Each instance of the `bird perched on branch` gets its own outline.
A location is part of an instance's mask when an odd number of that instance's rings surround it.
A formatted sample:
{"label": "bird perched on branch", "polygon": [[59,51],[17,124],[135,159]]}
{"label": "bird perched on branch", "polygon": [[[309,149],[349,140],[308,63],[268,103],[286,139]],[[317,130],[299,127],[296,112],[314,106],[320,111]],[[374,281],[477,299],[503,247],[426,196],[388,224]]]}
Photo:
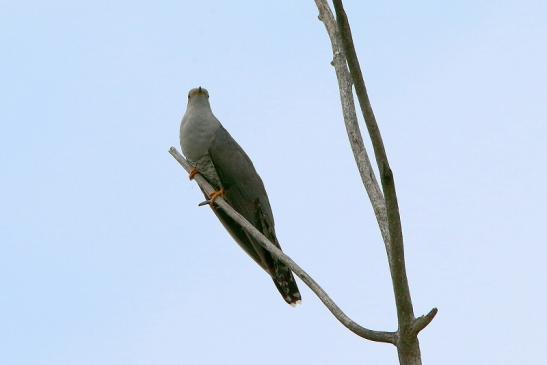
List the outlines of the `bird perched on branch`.
{"label": "bird perched on branch", "polygon": [[189,91],[187,109],[183,117],[180,129],[180,140],[183,153],[194,168],[190,174],[190,179],[199,173],[217,190],[210,196],[206,196],[213,211],[234,239],[272,278],[277,288],[287,303],[294,305],[301,301],[301,296],[292,273],[288,267],[276,259],[213,202],[221,196],[239,213],[243,216],[269,239],[275,245],[280,248],[275,232],[273,215],[265,188],[250,159],[245,152],[220,123],[211,110],[208,90],[199,86]]}

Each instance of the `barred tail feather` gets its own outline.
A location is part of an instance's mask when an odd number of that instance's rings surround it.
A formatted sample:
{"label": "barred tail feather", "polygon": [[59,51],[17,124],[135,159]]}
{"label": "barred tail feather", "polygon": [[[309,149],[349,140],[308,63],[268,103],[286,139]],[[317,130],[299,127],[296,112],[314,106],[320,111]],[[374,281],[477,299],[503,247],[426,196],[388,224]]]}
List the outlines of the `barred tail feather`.
{"label": "barred tail feather", "polygon": [[284,264],[278,263],[275,266],[275,272],[272,278],[277,288],[286,302],[292,306],[295,306],[301,303],[301,295],[297,286],[296,282],[292,273]]}

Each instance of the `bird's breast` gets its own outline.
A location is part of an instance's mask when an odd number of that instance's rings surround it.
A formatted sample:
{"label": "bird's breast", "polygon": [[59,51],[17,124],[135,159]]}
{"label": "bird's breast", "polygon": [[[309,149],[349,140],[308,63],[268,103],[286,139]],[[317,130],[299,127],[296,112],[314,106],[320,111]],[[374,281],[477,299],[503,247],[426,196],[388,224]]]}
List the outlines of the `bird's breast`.
{"label": "bird's breast", "polygon": [[195,118],[188,120],[183,120],[180,131],[180,141],[182,150],[187,159],[193,161],[197,161],[203,157],[203,156],[208,154],[208,149],[211,139],[213,138],[215,129],[206,122],[200,121],[199,118]]}
{"label": "bird's breast", "polygon": [[221,183],[213,164],[210,158],[208,150],[215,133],[219,125],[214,119],[197,116],[190,118],[185,117],[183,119],[180,130],[180,141],[182,150],[185,156],[210,183],[216,188],[221,187]]}

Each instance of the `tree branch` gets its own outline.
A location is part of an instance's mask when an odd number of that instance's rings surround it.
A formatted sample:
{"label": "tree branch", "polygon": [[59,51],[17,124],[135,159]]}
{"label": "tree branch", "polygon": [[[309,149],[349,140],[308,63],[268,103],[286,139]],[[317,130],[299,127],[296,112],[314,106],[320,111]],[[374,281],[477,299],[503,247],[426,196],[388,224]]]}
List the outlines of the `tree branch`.
{"label": "tree branch", "polygon": [[348,70],[339,36],[336,22],[330,8],[325,0],[314,0],[319,11],[319,18],[324,24],[330,39],[333,53],[333,59],[332,64],[335,70],[339,86],[341,103],[347,134],[361,178],[372,205],[382,236],[390,262],[390,243],[385,202],[369,159],[362,137],[355,109],[354,99],[353,97],[351,76]]}
{"label": "tree branch", "polygon": [[[336,16],[336,21],[326,0],[314,0],[320,12],[319,18],[324,23],[331,41],[334,56],[333,63],[338,78],[345,122],[351,144],[359,170],[373,206],[387,250],[391,275],[397,310],[398,324],[397,339],[396,344],[401,364],[421,364],[421,358],[419,344],[417,337],[418,332],[430,323],[438,311],[435,307],[427,315],[416,319],[414,315],[408,282],[406,274],[402,228],[394,179],[376,119],[371,105],[351,34],[350,25],[341,0],[333,0]],[[368,158],[359,158],[360,149],[364,150],[362,139],[357,123],[351,89],[352,81],[354,86],[371,141],[380,174],[380,178],[383,192],[374,192],[375,188],[379,190]],[[361,165],[366,165],[366,171],[371,174],[373,183],[368,182],[362,177],[364,169]],[[377,203],[377,196],[382,196],[381,205]]]}
{"label": "tree branch", "polygon": [[333,0],[334,7],[336,12],[338,27],[344,50],[344,54],[346,58],[354,84],[355,89],[372,143],[380,173],[381,181],[386,203],[389,233],[391,240],[391,254],[393,259],[391,267],[392,282],[395,295],[400,333],[405,333],[414,320],[413,308],[406,273],[404,254],[402,230],[394,179],[379,129],[368,95],[363,76],[353,42],[349,22],[341,0]]}
{"label": "tree branch", "polygon": [[429,325],[436,315],[438,311],[438,308],[434,308],[426,315],[421,316],[416,319],[415,320],[411,327],[411,333],[415,334],[416,335],[423,329],[428,325]]}
{"label": "tree branch", "polygon": [[[395,344],[397,337],[395,332],[375,331],[361,326],[349,318],[328,295],[311,276],[273,244],[259,231],[241,215],[237,212],[222,198],[218,198],[215,203],[247,232],[260,243],[261,246],[272,254],[277,259],[289,267],[293,273],[299,277],[318,297],[334,316],[337,319],[348,329],[359,336],[368,340],[379,342]],[[189,174],[193,168],[188,162],[174,147],[171,147],[169,152]],[[211,194],[214,190],[212,186],[198,173],[194,178],[199,185],[207,194]]]}

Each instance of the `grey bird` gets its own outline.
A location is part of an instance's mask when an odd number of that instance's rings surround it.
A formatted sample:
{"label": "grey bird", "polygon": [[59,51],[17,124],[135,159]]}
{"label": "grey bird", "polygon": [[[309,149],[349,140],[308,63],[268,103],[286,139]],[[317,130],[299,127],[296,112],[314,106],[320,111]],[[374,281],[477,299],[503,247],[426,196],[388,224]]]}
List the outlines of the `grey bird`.
{"label": "grey bird", "polygon": [[236,210],[268,238],[272,243],[281,248],[276,236],[272,211],[264,185],[247,154],[232,137],[213,114],[209,102],[209,93],[205,88],[199,87],[189,91],[187,108],[180,127],[180,141],[183,154],[194,167],[190,175],[191,180],[198,172],[217,190],[210,196],[204,193],[209,200],[213,211],[234,239],[252,259],[258,263],[272,278],[277,288],[287,303],[295,305],[301,301],[301,296],[292,273],[288,267],[276,259],[234,221],[213,203],[220,195]]}

